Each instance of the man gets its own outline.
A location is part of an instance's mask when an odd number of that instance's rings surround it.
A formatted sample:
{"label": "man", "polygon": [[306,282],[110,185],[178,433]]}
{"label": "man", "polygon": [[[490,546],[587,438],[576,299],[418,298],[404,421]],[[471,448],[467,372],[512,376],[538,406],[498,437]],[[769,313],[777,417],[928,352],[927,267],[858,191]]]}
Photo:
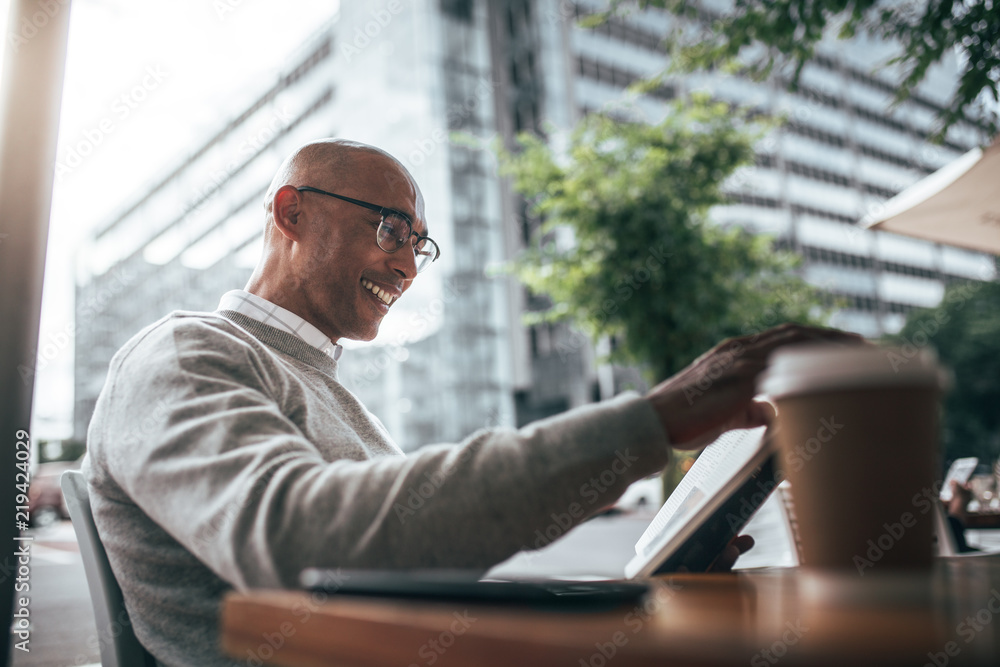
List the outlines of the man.
{"label": "man", "polygon": [[980,549],[969,545],[965,537],[965,527],[969,521],[968,506],[972,499],[973,495],[971,487],[968,483],[961,483],[953,479],[950,483],[952,493],[950,501],[945,503],[946,517],[958,553],[966,553],[980,551]]}
{"label": "man", "polygon": [[[667,465],[669,444],[687,449],[702,446],[726,429],[764,424],[769,410],[752,401],[755,379],[775,347],[812,338],[846,338],[845,334],[789,326],[718,346],[644,397],[629,395],[552,418],[519,430],[480,431],[458,445],[430,446],[404,457],[380,424],[336,378],[340,338],[372,340],[383,317],[437,253],[425,220],[423,199],[413,179],[398,161],[376,148],[344,141],[322,140],[301,147],[282,164],[266,195],[264,255],[244,291],[228,292],[216,313],[173,313],[139,333],[115,355],[91,424],[86,470],[96,522],[140,640],[163,665],[234,665],[217,649],[219,603],[226,590],[294,586],[303,567],[383,568],[436,567],[488,568],[534,542],[536,533],[577,505],[593,512],[614,499],[631,483]],[[418,488],[424,504],[411,512],[398,512]],[[690,402],[684,389],[696,386],[704,394]],[[601,496],[586,502],[583,489]]]}

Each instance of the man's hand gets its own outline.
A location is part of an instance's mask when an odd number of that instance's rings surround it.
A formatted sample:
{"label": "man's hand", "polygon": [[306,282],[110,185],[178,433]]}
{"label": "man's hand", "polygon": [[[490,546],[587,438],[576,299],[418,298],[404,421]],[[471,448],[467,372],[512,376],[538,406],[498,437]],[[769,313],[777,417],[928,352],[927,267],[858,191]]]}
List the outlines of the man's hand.
{"label": "man's hand", "polygon": [[946,508],[949,515],[954,517],[964,524],[968,523],[968,513],[967,508],[972,498],[973,494],[971,488],[968,484],[962,484],[955,480],[951,480],[952,497]]}
{"label": "man's hand", "polygon": [[[739,535],[734,537],[716,559],[711,563],[706,572],[723,573],[731,572],[732,569],[739,557],[753,547],[755,543],[753,537],[749,535]],[[680,573],[686,573],[690,572],[686,566],[680,566],[677,571]]]}
{"label": "man's hand", "polygon": [[734,538],[709,568],[708,572],[730,572],[740,556],[754,546],[754,540],[752,536],[748,535],[739,535]]}
{"label": "man's hand", "polygon": [[766,425],[775,414],[768,403],[753,401],[757,376],[766,368],[768,355],[784,345],[824,341],[841,344],[858,344],[864,342],[861,336],[836,330],[787,324],[757,334],[725,340],[700,357],[684,370],[653,388],[646,396],[658,414],[673,447],[679,449],[697,449],[713,441],[726,430]]}

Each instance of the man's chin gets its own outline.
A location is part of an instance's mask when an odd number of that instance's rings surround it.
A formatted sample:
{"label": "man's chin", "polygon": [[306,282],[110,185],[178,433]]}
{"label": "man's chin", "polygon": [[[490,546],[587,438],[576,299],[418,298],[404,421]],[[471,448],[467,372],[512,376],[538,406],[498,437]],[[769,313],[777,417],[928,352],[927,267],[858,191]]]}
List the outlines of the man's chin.
{"label": "man's chin", "polygon": [[369,342],[373,340],[377,337],[379,330],[380,320],[367,330],[355,332],[344,336],[346,339],[362,342]]}

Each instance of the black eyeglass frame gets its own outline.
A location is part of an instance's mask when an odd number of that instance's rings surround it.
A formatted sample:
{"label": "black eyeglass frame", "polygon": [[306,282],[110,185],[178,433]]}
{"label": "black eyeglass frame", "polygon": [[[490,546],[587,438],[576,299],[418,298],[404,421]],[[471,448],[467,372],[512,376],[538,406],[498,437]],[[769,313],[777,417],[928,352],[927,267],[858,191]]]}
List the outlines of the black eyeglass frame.
{"label": "black eyeglass frame", "polygon": [[[378,243],[378,237],[376,241],[378,246],[383,252],[390,254],[394,253],[407,244],[408,239],[417,236],[417,244],[422,240],[427,240],[433,245],[435,253],[431,260],[423,268],[425,269],[440,257],[440,249],[437,243],[428,236],[423,236],[414,231],[412,222],[407,214],[392,208],[380,206],[367,202],[329,192],[310,186],[297,186],[296,190],[303,192],[313,192],[345,201],[368,209],[378,213],[381,217],[380,226],[384,221],[387,213],[399,216],[407,223],[410,234],[393,250],[388,250]],[[418,265],[418,273],[423,270]]]}

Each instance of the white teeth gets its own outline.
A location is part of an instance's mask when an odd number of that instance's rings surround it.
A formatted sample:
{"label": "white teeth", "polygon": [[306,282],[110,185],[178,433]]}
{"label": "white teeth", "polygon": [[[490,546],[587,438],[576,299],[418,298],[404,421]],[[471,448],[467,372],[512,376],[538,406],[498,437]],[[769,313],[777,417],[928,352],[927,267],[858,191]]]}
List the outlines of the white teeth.
{"label": "white teeth", "polygon": [[361,280],[363,286],[374,294],[387,305],[391,305],[393,298],[389,293],[383,290],[366,279]]}

